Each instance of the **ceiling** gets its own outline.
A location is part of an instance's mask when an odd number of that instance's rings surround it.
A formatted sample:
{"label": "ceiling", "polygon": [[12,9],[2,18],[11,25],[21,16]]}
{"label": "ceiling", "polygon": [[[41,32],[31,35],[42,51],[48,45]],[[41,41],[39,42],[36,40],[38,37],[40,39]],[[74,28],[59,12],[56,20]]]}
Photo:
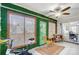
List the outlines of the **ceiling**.
{"label": "ceiling", "polygon": [[[74,21],[78,21],[79,19],[79,3],[15,3],[15,4],[23,7],[28,9],[39,13],[50,17],[55,19],[61,22],[67,22]],[[69,10],[65,11],[70,13],[70,15],[61,15],[60,17],[56,18],[54,15],[50,16],[48,16],[50,15],[45,13],[48,12],[50,10],[54,10],[54,8],[55,8],[59,5],[60,5],[62,9],[63,9],[68,6],[72,6],[71,7]]]}

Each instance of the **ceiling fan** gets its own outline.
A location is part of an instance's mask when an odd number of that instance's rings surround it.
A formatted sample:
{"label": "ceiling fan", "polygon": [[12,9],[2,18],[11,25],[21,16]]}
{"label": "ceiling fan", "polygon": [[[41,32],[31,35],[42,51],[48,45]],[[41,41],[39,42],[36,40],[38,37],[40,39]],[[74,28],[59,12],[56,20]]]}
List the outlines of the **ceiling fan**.
{"label": "ceiling fan", "polygon": [[[70,15],[70,13],[66,12],[64,12],[68,10],[72,7],[69,6],[63,9],[60,7],[56,7],[53,12],[53,10],[49,10],[48,14],[49,13],[53,13],[50,15],[48,16],[52,16],[53,14],[57,16],[56,17],[57,18],[60,14],[63,15]],[[58,14],[59,15],[57,15],[57,14]]]}

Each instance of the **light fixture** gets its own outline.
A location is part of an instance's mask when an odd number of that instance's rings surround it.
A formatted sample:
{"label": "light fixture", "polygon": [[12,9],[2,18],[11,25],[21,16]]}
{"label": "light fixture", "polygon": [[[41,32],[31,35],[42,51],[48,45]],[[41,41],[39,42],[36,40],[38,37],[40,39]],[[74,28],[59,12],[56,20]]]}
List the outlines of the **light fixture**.
{"label": "light fixture", "polygon": [[63,14],[61,12],[57,12],[55,15],[56,18],[61,16]]}

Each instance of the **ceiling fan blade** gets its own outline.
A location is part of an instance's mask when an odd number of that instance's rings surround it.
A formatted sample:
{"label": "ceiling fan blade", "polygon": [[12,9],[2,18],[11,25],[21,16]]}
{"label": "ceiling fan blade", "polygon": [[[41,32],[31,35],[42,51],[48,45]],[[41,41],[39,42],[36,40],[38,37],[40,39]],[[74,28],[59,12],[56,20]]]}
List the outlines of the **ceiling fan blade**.
{"label": "ceiling fan blade", "polygon": [[71,13],[63,13],[63,15],[69,15]]}
{"label": "ceiling fan blade", "polygon": [[46,12],[45,13],[45,14],[54,13],[56,12],[54,11],[50,10]]}
{"label": "ceiling fan blade", "polygon": [[70,6],[68,7],[67,7],[60,11],[63,12],[71,8]]}
{"label": "ceiling fan blade", "polygon": [[55,13],[55,11],[49,10],[49,12]]}

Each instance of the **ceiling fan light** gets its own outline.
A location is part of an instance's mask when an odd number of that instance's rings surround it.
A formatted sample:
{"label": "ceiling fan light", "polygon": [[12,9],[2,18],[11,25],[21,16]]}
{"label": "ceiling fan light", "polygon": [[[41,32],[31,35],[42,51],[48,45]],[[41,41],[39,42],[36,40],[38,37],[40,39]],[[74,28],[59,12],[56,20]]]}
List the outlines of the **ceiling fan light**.
{"label": "ceiling fan light", "polygon": [[58,17],[62,15],[62,13],[56,13],[55,16],[57,17],[58,15]]}

